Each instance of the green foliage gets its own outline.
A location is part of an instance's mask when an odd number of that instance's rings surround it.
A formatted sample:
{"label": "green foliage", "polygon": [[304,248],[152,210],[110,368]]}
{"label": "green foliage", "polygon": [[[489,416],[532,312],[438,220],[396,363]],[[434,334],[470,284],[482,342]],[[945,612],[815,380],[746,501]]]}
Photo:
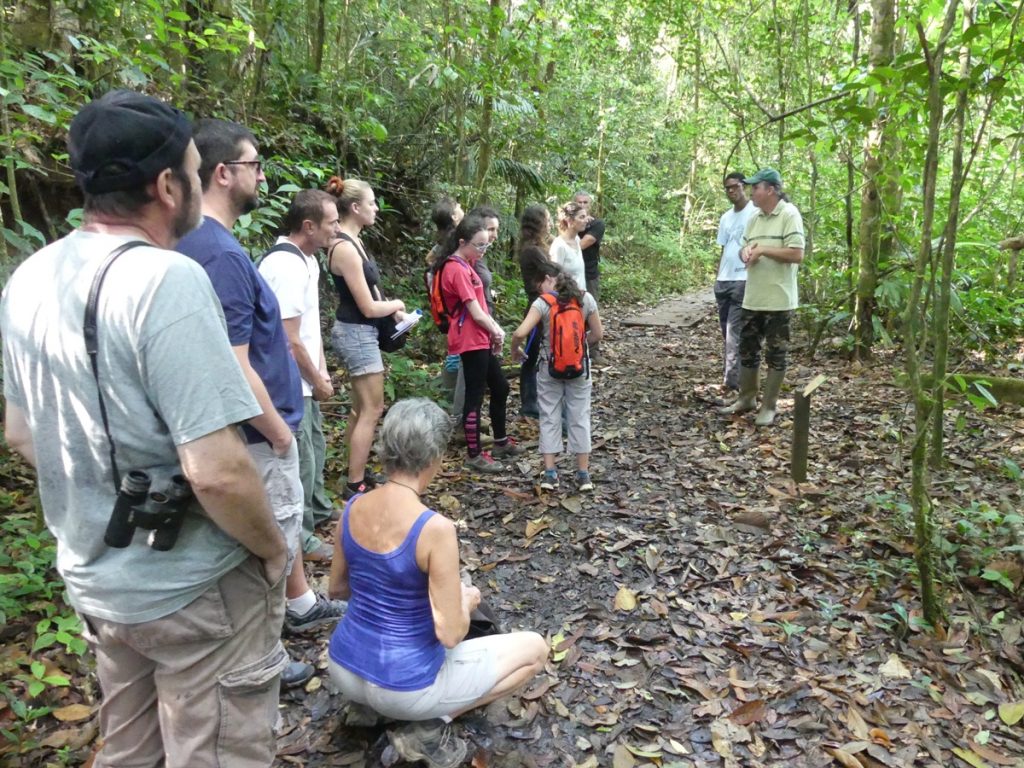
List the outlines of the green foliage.
{"label": "green foliage", "polygon": [[84,656],[86,648],[79,617],[63,602],[63,585],[55,569],[56,544],[49,532],[43,528],[31,502],[19,492],[0,491],[0,624],[23,623],[30,619],[34,622],[34,638],[26,656],[12,655],[0,668],[0,693],[16,717],[13,722],[0,730],[0,734],[19,752],[29,751],[39,746],[31,736],[33,722],[50,713],[51,707],[45,704],[50,689],[67,687],[70,683],[67,675],[59,673],[45,658],[51,655]]}
{"label": "green foliage", "polygon": [[388,357],[389,370],[384,383],[386,399],[390,402],[411,397],[428,397],[434,399],[439,399],[439,386],[434,380],[434,376],[430,365],[418,362],[411,358],[403,355],[392,355]]}

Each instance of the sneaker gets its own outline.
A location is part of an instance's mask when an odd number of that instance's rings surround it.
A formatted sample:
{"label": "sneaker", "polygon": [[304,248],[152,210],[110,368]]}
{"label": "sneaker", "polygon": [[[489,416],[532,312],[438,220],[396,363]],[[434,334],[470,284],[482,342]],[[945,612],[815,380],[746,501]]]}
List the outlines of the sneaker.
{"label": "sneaker", "polygon": [[343,616],[348,605],[347,601],[339,600],[329,600],[320,593],[316,593],[316,602],[310,610],[303,614],[298,614],[290,610],[286,610],[284,622],[285,628],[292,633],[303,633],[322,625],[336,622]]}
{"label": "sneaker", "polygon": [[356,495],[365,493],[371,489],[371,486],[364,480],[355,485],[348,483],[345,484],[342,494],[343,500],[347,501]]}
{"label": "sneaker", "polygon": [[304,551],[302,556],[303,562],[313,562],[328,563],[332,560],[334,548],[327,543],[316,539],[316,545],[308,551]]}
{"label": "sneaker", "polygon": [[282,688],[293,688],[303,685],[313,677],[315,671],[313,665],[300,661],[290,660],[283,671],[281,672],[280,681]]}
{"label": "sneaker", "polygon": [[548,491],[555,491],[558,487],[558,475],[557,470],[552,469],[543,471],[539,485],[540,489]]}
{"label": "sneaker", "polygon": [[581,492],[589,492],[594,490],[594,486],[589,472],[584,470],[577,470],[576,475],[577,489]]}
{"label": "sneaker", "polygon": [[468,458],[464,464],[466,468],[479,472],[489,474],[502,473],[505,469],[501,463],[494,460],[488,452],[481,452],[478,456],[474,457]]}
{"label": "sneaker", "polygon": [[455,768],[463,763],[467,756],[467,746],[465,741],[457,736],[451,724],[438,719],[409,723],[388,731],[388,738],[392,746],[399,755],[408,762],[423,761],[431,768]]}
{"label": "sneaker", "polygon": [[499,458],[512,457],[520,455],[524,453],[525,449],[516,442],[514,438],[510,437],[506,437],[504,443],[496,442],[492,449],[492,456]]}

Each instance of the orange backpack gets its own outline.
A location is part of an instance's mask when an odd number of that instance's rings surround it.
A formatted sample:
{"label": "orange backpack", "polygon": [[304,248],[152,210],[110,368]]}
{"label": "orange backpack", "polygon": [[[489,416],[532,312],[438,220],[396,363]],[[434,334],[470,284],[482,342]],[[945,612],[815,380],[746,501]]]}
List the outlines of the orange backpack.
{"label": "orange backpack", "polygon": [[[449,257],[434,270],[431,280],[429,293],[430,309],[431,315],[435,325],[441,332],[447,334],[450,324],[451,313],[445,305],[442,290],[441,280],[444,269],[453,259],[453,257]],[[463,308],[462,316],[459,321],[460,326],[464,321],[466,313]],[[461,262],[467,268],[471,268],[457,256],[454,260]]]}
{"label": "orange backpack", "polygon": [[548,369],[549,375],[555,379],[574,379],[589,373],[589,359],[586,341],[586,323],[580,303],[575,299],[560,301],[555,293],[547,293],[540,296],[549,305],[550,347]]}

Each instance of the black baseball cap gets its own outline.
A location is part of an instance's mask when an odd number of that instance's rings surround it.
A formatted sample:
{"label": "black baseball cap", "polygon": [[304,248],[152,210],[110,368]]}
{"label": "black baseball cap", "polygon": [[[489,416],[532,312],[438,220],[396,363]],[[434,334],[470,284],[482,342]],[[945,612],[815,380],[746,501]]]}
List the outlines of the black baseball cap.
{"label": "black baseball cap", "polygon": [[191,125],[187,117],[179,110],[150,96],[126,90],[115,90],[85,105],[73,119],[69,131],[68,143],[70,162],[78,184],[85,193],[94,194],[137,189],[156,178],[165,169],[178,166],[192,137]]}

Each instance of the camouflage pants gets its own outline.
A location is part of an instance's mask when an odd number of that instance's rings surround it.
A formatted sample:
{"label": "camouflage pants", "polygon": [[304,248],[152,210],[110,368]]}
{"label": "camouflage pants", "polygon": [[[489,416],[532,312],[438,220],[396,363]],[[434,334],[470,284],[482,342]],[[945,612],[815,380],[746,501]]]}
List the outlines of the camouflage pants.
{"label": "camouflage pants", "polygon": [[786,370],[786,360],[790,338],[790,325],[791,311],[759,311],[743,309],[740,321],[740,330],[739,353],[741,365],[746,368],[759,368],[761,359],[762,339],[765,347],[765,361],[770,369],[781,371]]}

